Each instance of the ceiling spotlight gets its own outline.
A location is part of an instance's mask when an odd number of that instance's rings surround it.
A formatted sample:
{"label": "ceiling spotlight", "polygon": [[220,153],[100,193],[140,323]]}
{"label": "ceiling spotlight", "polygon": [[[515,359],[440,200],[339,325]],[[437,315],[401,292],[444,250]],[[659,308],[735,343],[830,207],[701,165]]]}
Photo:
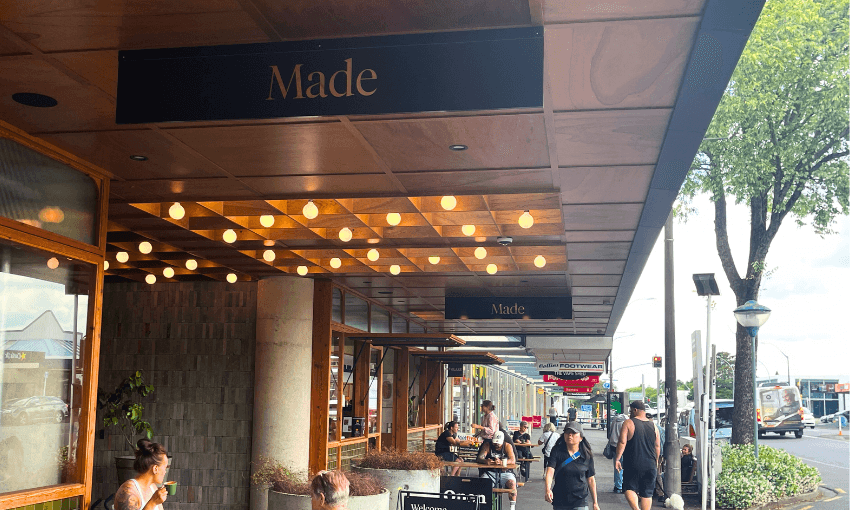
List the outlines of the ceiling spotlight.
{"label": "ceiling spotlight", "polygon": [[540,255],[539,255],[535,257],[534,261],[534,265],[539,268],[543,268],[546,264],[546,260],[544,256]]}
{"label": "ceiling spotlight", "polygon": [[139,251],[144,254],[150,254],[152,250],[152,246],[150,242],[144,241],[139,244]]}
{"label": "ceiling spotlight", "polygon": [[463,151],[469,148],[465,145],[461,144],[453,144],[449,146],[450,150],[455,151]]}
{"label": "ceiling spotlight", "polygon": [[270,247],[275,245],[275,241],[273,240],[268,239],[263,241],[264,246]]}
{"label": "ceiling spotlight", "polygon": [[330,266],[335,269],[337,269],[341,267],[341,260],[335,257],[330,260]]}
{"label": "ceiling spotlight", "polygon": [[271,262],[275,260],[276,256],[275,252],[272,250],[265,250],[263,254],[263,259],[268,262]]}
{"label": "ceiling spotlight", "polygon": [[169,209],[169,215],[172,219],[177,220],[182,219],[185,215],[185,210],[179,202],[175,202]]}
{"label": "ceiling spotlight", "polygon": [[475,232],[476,229],[475,225],[463,225],[461,229],[463,234],[467,236],[472,236]]}
{"label": "ceiling spotlight", "polygon": [[47,266],[51,269],[55,269],[59,267],[59,262],[57,258],[55,257],[51,257],[47,262]]}
{"label": "ceiling spotlight", "polygon": [[430,256],[428,259],[431,264],[434,265],[438,264],[440,261],[440,257],[438,256]]}
{"label": "ceiling spotlight", "polygon": [[145,279],[146,283],[153,285],[156,281],[156,276],[152,274],[149,274],[145,276]]}
{"label": "ceiling spotlight", "polygon": [[173,277],[175,273],[174,269],[170,267],[167,267],[163,269],[163,276],[166,278],[171,278]]}
{"label": "ceiling spotlight", "polygon": [[275,221],[275,219],[273,215],[263,215],[259,217],[260,224],[264,227],[269,228],[273,226]]}
{"label": "ceiling spotlight", "polygon": [[487,265],[486,269],[487,273],[492,275],[496,273],[498,269],[496,264],[491,263]]}
{"label": "ceiling spotlight", "polygon": [[109,268],[109,262],[105,260],[103,264],[104,271],[108,270]]}
{"label": "ceiling spotlight", "polygon": [[391,265],[390,270],[390,271],[392,275],[396,275],[400,274],[400,266],[398,265]]}
{"label": "ceiling spotlight", "polygon": [[474,256],[478,259],[484,259],[487,255],[487,250],[483,247],[477,247],[474,252]]}
{"label": "ceiling spotlight", "polygon": [[307,275],[308,274],[308,270],[307,266],[299,265],[296,270],[298,275],[303,276]]}
{"label": "ceiling spotlight", "polygon": [[193,271],[197,269],[198,265],[197,261],[193,259],[188,259],[185,264],[187,269]]}
{"label": "ceiling spotlight", "polygon": [[527,209],[519,218],[518,222],[521,227],[525,229],[531,228],[534,223],[534,219]]}
{"label": "ceiling spotlight", "polygon": [[116,260],[121,263],[125,263],[129,260],[129,256],[127,252],[122,251],[117,253],[116,254]]}
{"label": "ceiling spotlight", "polygon": [[45,95],[37,93],[25,92],[21,92],[12,94],[12,99],[20,104],[32,107],[43,108],[47,108],[57,106],[58,102],[55,98]]}
{"label": "ceiling spotlight", "polygon": [[449,195],[450,196],[443,196],[440,203],[443,209],[448,210],[452,210],[456,207],[457,203],[457,199],[453,196]]}
{"label": "ceiling spotlight", "polygon": [[340,230],[338,235],[340,240],[343,242],[349,242],[352,238],[353,237],[352,232],[348,227],[345,227]]}
{"label": "ceiling spotlight", "polygon": [[401,215],[398,213],[388,213],[386,217],[387,223],[392,226],[396,226],[400,224],[401,220]]}
{"label": "ceiling spotlight", "polygon": [[227,282],[231,283],[235,283],[238,279],[237,275],[234,273],[229,273],[226,277]]}
{"label": "ceiling spotlight", "polygon": [[319,213],[317,206],[313,202],[312,200],[309,200],[307,204],[303,207],[302,212],[304,216],[308,219],[313,219],[317,217]]}
{"label": "ceiling spotlight", "polygon": [[141,162],[146,161],[149,159],[145,156],[141,155],[130,155],[129,157],[131,160]]}
{"label": "ceiling spotlight", "polygon": [[381,241],[380,240],[379,238],[369,238],[371,239],[367,239],[367,243],[370,244],[377,244]]}
{"label": "ceiling spotlight", "polygon": [[367,257],[370,261],[374,262],[378,260],[380,256],[378,250],[374,249],[370,249],[367,253]]}
{"label": "ceiling spotlight", "polygon": [[227,229],[223,234],[223,240],[228,243],[232,243],[236,241],[237,240],[237,236],[236,232],[232,229]]}

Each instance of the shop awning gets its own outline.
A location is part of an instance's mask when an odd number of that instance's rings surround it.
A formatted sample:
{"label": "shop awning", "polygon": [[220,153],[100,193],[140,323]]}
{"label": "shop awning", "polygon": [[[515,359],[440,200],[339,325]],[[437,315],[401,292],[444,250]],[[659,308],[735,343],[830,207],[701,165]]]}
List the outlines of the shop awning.
{"label": "shop awning", "polygon": [[411,333],[407,334],[397,333],[359,333],[355,334],[347,334],[346,337],[350,339],[369,341],[375,346],[396,347],[454,347],[466,344],[464,340],[452,334],[444,333]]}
{"label": "shop awning", "polygon": [[420,351],[412,353],[426,358],[443,363],[471,364],[484,365],[500,365],[504,363],[504,360],[493,354],[485,351]]}

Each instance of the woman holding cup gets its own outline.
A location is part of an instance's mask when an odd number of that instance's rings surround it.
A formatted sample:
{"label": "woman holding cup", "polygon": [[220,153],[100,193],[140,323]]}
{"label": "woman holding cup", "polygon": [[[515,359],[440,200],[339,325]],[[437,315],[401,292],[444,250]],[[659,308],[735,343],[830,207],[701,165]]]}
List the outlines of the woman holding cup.
{"label": "woman holding cup", "polygon": [[[170,491],[163,484],[169,461],[166,450],[161,444],[152,442],[146,439],[142,439],[137,442],[136,458],[133,466],[138,475],[122,484],[116,493],[114,500],[114,510],[162,510],[162,504],[167,498]],[[175,487],[173,483],[170,487]]]}

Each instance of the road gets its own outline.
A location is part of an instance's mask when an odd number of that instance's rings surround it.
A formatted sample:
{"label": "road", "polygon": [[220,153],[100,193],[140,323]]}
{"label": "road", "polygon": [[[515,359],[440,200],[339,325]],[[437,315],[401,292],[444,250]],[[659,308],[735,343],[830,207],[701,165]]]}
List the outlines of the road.
{"label": "road", "polygon": [[794,455],[819,470],[825,486],[839,492],[824,491],[824,499],[818,502],[794,505],[790,510],[848,510],[848,493],[850,489],[850,443],[847,430],[842,437],[837,437],[838,429],[825,425],[819,425],[814,429],[806,429],[803,438],[797,439],[792,435],[781,436],[770,434],[760,440],[759,444],[782,449]]}

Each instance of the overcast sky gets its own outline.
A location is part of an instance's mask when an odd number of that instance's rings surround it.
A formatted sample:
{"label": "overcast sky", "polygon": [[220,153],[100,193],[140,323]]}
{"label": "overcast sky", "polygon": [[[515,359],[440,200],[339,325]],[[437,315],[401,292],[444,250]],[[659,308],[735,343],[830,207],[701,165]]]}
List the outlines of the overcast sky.
{"label": "overcast sky", "polygon": [[[785,378],[788,364],[780,349],[790,358],[791,378],[810,376],[838,378],[847,383],[850,370],[846,315],[850,309],[848,295],[850,283],[850,222],[846,216],[841,216],[834,227],[837,233],[820,238],[809,226],[798,227],[793,218],[787,216],[770,248],[766,261],[767,269],[774,273],[763,280],[758,302],[772,309],[772,314],[759,333],[758,376],[778,373]],[[713,204],[704,196],[694,203],[699,212],[684,223],[676,222],[674,226],[675,294],[677,379],[686,380],[692,378],[691,333],[699,328],[705,336],[706,316],[706,299],[696,294],[692,278],[693,273],[714,273],[722,295],[714,297],[711,326],[711,341],[721,351],[735,352],[735,321],[732,311],[737,305],[716,251],[713,217]],[[612,358],[614,370],[626,366],[650,361],[653,354],[664,355],[664,287],[662,234],[646,265],[615,335]],[[744,273],[749,240],[749,215],[746,206],[730,206],[728,212],[730,245],[740,274]],[[656,385],[656,370],[649,367],[619,369],[613,376],[618,389],[640,385],[642,373],[648,385]]]}

